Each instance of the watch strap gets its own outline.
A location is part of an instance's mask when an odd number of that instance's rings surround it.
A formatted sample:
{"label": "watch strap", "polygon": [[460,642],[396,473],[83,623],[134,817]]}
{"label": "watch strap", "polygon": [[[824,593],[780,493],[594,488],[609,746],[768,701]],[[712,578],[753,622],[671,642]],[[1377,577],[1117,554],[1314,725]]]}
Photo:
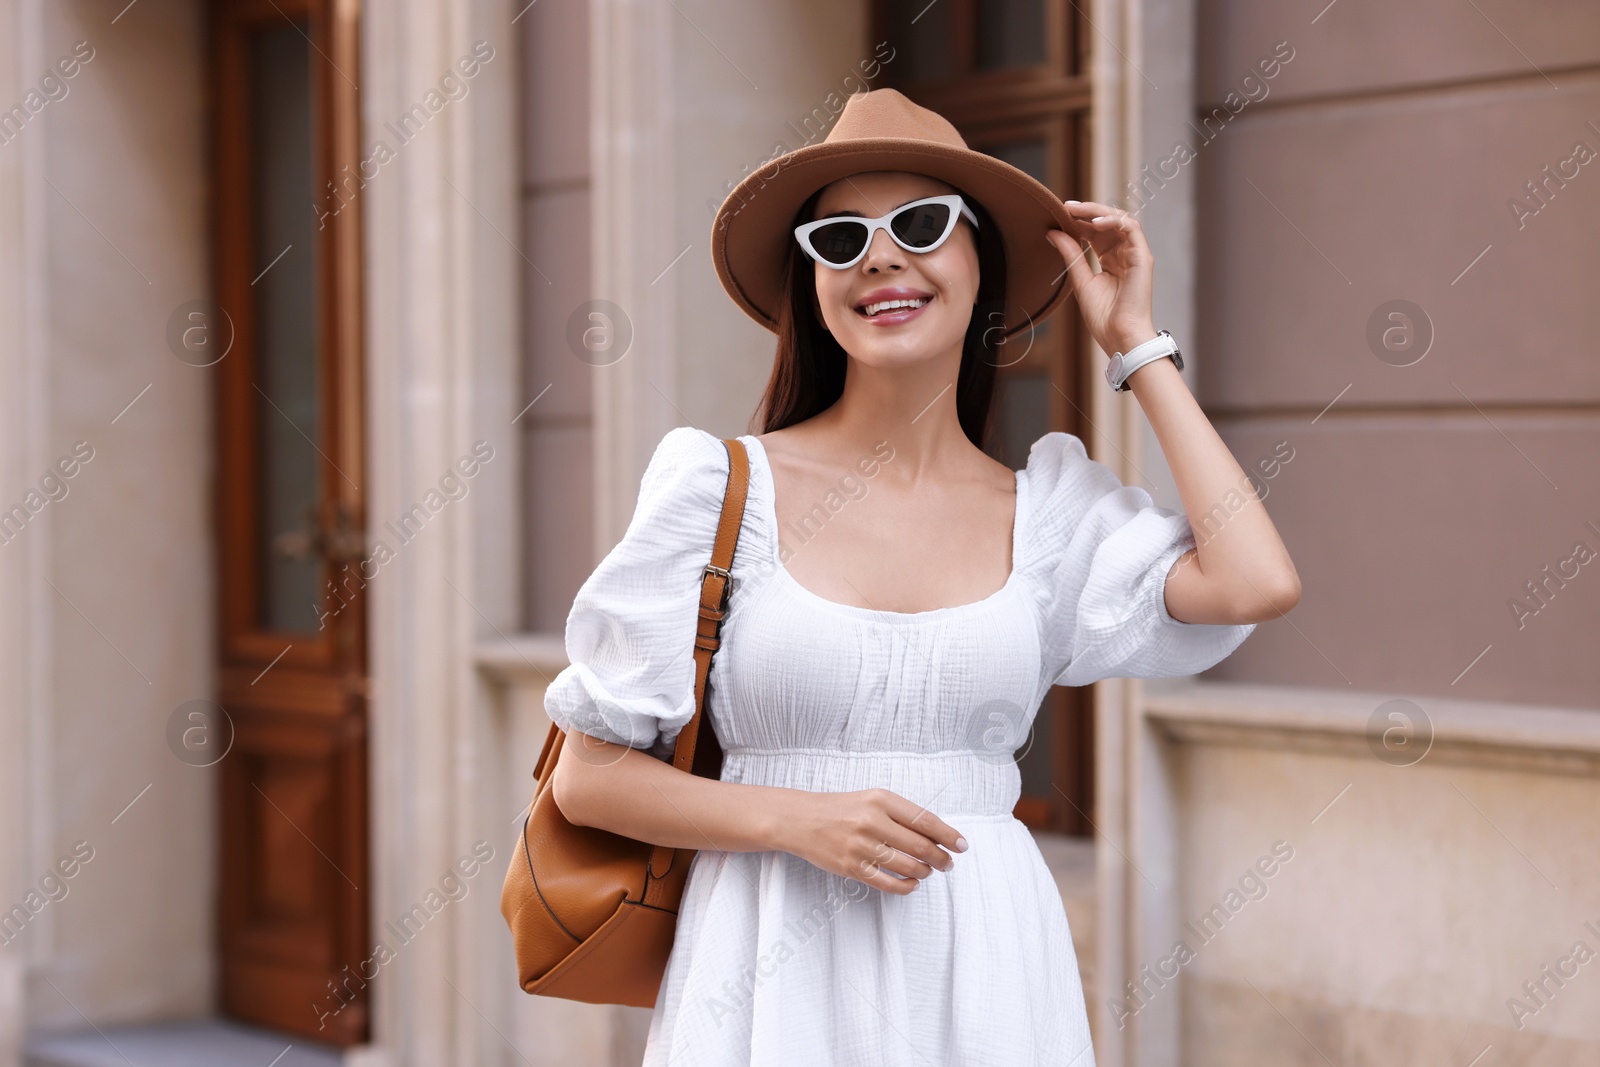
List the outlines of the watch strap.
{"label": "watch strap", "polygon": [[1133,372],[1153,361],[1170,356],[1180,371],[1184,365],[1178,345],[1168,330],[1162,330],[1153,338],[1136,346],[1125,353],[1115,353],[1105,369],[1106,380],[1114,391],[1125,391],[1129,388],[1126,383]]}

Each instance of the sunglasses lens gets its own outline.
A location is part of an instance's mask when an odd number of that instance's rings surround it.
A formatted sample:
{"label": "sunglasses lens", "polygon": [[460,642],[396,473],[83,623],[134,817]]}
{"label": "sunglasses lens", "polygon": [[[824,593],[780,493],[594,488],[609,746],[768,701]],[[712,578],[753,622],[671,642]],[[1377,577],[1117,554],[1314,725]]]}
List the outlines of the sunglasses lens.
{"label": "sunglasses lens", "polygon": [[836,264],[848,263],[861,253],[865,246],[868,229],[862,223],[851,221],[840,221],[820,227],[810,234],[811,245],[825,261]]}
{"label": "sunglasses lens", "polygon": [[915,249],[926,249],[937,243],[946,230],[951,214],[950,208],[944,204],[932,203],[910,207],[894,215],[890,222],[893,231],[903,244]]}

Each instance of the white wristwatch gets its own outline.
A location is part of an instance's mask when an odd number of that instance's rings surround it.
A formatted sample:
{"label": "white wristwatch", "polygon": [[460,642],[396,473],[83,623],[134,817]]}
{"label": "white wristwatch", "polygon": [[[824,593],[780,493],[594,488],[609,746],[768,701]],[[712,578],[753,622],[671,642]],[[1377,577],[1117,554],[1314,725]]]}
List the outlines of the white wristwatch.
{"label": "white wristwatch", "polygon": [[1126,379],[1137,369],[1157,359],[1170,356],[1180,371],[1184,365],[1178,345],[1167,330],[1162,330],[1153,338],[1136,346],[1127,353],[1114,353],[1105,369],[1105,379],[1115,391],[1127,391]]}

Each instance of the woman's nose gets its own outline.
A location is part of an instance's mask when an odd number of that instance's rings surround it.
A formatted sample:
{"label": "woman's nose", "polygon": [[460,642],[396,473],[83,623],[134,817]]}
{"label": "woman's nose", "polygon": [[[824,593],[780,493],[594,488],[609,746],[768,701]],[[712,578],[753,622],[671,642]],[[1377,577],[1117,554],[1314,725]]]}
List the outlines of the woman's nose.
{"label": "woman's nose", "polygon": [[868,251],[861,264],[863,271],[870,273],[887,270],[902,270],[906,265],[905,252],[890,236],[888,232],[880,229],[873,234]]}

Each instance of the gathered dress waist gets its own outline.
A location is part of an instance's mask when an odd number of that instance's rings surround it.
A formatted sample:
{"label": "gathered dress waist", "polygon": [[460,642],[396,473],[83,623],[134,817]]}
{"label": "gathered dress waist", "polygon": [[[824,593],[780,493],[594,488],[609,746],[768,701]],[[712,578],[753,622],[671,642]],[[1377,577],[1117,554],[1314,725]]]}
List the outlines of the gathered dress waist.
{"label": "gathered dress waist", "polygon": [[725,781],[819,792],[846,792],[882,787],[902,796],[948,821],[955,817],[1011,820],[1020,794],[1020,772],[1010,755],[962,749],[927,752],[905,751],[856,751],[793,747],[772,748],[735,746],[725,749],[721,778]]}

